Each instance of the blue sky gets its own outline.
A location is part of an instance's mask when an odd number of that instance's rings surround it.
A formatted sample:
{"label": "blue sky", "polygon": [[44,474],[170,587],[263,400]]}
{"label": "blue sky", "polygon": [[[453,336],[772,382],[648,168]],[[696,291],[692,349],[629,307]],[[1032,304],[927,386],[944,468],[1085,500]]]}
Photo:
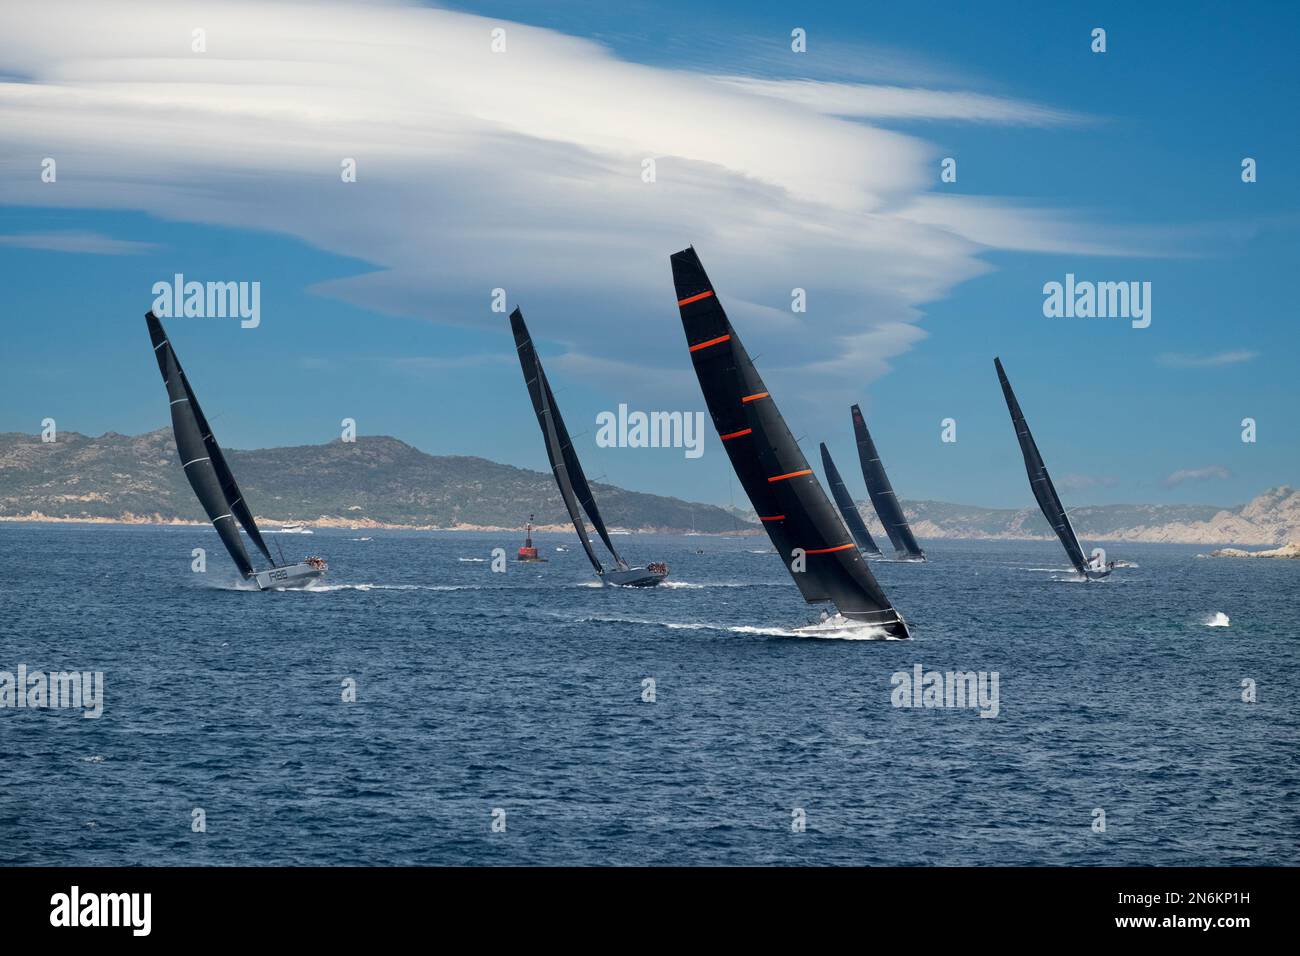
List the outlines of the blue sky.
{"label": "blue sky", "polygon": [[[699,461],[674,450],[596,448],[594,417],[606,408],[703,409],[682,343],[666,256],[692,241],[811,460],[823,439],[851,476],[850,402],[860,401],[902,496],[1012,507],[1032,503],[991,361],[1000,354],[1066,502],[1238,502],[1300,476],[1294,275],[1300,200],[1288,162],[1297,152],[1296,10],[1281,3],[1189,13],[1184,5],[1096,5],[1071,13],[1036,5],[716,5],[462,4],[446,12],[332,5],[309,38],[255,6],[124,8],[138,28],[101,40],[94,4],[6,5],[0,27],[0,271],[5,287],[0,430],[36,432],[45,416],[81,433],[150,431],[168,421],[142,318],[154,282],[172,277],[261,282],[263,324],[253,330],[226,319],[171,319],[168,328],[221,440],[230,448],[313,443],[337,438],[342,417],[435,454],[473,454],[526,467],[546,467],[504,317],[487,309],[494,286],[524,309],[590,474],[627,487],[727,503],[729,467],[711,433]],[[1043,317],[1042,286],[1069,273],[1084,279],[1152,283],[1152,323]],[[504,24],[511,46],[503,58],[478,56],[488,27]],[[208,23],[209,50],[187,62],[190,24]],[[358,157],[359,182],[339,185],[338,156]],[[809,313],[789,313],[791,287],[808,288]],[[637,178],[642,155],[658,157],[658,183]],[[938,183],[938,160],[957,158],[958,182]],[[39,162],[58,158],[58,183],[39,183]],[[789,52],[791,28],[807,29],[808,53]],[[1241,183],[1243,156],[1258,160],[1259,182]],[[1107,53],[1088,50],[1094,26],[1107,29]],[[1240,420],[1257,419],[1258,442],[1242,444]],[[957,419],[958,442],[939,442],[944,417]]]}

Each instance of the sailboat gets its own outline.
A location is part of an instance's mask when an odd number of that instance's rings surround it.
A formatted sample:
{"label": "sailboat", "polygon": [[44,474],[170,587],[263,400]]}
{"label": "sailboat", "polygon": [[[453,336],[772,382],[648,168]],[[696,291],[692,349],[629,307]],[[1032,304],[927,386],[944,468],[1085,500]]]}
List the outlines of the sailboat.
{"label": "sailboat", "polygon": [[820,449],[824,470],[837,507],[855,541],[864,554],[870,557],[881,557],[882,553],[871,536],[825,444],[821,442]]}
{"label": "sailboat", "polygon": [[919,546],[909,526],[900,503],[885,472],[879,455],[858,405],[853,404],[851,410],[860,462],[868,492],[874,508],[896,552],[898,560],[922,562],[926,560],[924,552]]}
{"label": "sailboat", "polygon": [[[186,477],[242,576],[262,590],[306,587],[327,571],[327,563],[319,557],[310,557],[295,565],[280,564],[272,557],[208,423],[159,319],[150,311],[146,319],[156,358],[169,396],[174,438]],[[270,569],[255,570],[239,533],[241,526],[269,563]]]}
{"label": "sailboat", "polygon": [[999,358],[995,358],[995,367],[1022,452],[1032,491],[1044,516],[1061,541],[1075,570],[1089,580],[1104,578],[1111,573],[1110,567],[1101,565],[1100,560],[1091,561],[1086,557],[1046,468]]}
{"label": "sailboat", "polygon": [[830,602],[848,621],[881,627],[891,638],[910,638],[906,622],[884,594],[845,525],[834,510],[723,309],[693,246],[670,256],[676,294],[691,359],[720,441],[765,530],[805,600],[810,603]]}
{"label": "sailboat", "polygon": [[[520,310],[516,308],[509,317],[525,382],[544,437],[554,476],[581,543],[602,584],[608,586],[653,587],[667,578],[668,568],[661,562],[642,567],[630,567],[617,552],[595,502],[587,479],[580,464]],[[615,566],[607,569],[598,558],[586,530],[583,510],[613,558]]]}

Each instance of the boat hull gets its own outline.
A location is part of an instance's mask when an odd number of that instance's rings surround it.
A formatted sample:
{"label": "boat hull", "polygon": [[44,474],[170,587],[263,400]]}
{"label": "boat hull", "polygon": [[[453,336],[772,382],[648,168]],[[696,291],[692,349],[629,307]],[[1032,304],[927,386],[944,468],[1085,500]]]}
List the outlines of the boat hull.
{"label": "boat hull", "polygon": [[296,565],[273,568],[268,570],[256,572],[251,578],[260,590],[303,588],[310,586],[313,582],[323,576],[325,572],[304,562]]}
{"label": "boat hull", "polygon": [[637,587],[655,587],[668,576],[664,573],[650,571],[645,568],[631,568],[622,570],[608,570],[601,576],[602,584],[606,586]]}
{"label": "boat hull", "polygon": [[881,628],[890,638],[900,640],[910,639],[911,635],[908,627],[901,614],[894,610],[882,612],[839,612],[841,616],[856,623],[867,624]]}

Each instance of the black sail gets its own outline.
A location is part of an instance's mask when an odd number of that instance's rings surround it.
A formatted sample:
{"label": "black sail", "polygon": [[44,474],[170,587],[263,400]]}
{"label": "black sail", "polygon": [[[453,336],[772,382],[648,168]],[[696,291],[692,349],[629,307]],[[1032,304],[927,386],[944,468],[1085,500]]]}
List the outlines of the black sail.
{"label": "black sail", "polygon": [[901,506],[886,474],[878,452],[867,428],[859,406],[854,403],[851,410],[860,461],[865,481],[871,501],[896,552],[910,558],[924,558],[924,553],[918,544],[907,522]]}
{"label": "black sail", "polygon": [[[253,541],[273,568],[277,565],[268,548],[219,446],[196,400],[192,400],[191,404],[208,453],[232,512],[249,537]],[[182,379],[185,373],[181,370]]]}
{"label": "black sail", "polygon": [[150,311],[146,319],[158,364],[169,396],[174,438],[186,477],[241,574],[247,577],[252,576],[253,568],[240,536],[234,513],[204,436],[210,435],[195,397],[158,319]]}
{"label": "black sail", "polygon": [[[694,248],[671,255],[674,283],[688,347],[701,389],[723,447],[773,544],[807,602],[831,601],[845,617],[880,626],[895,637],[909,637],[904,621],[885,596],[807,462],[721,306]],[[797,571],[798,552],[802,552],[803,571]]]}
{"label": "black sail", "polygon": [[1072,564],[1080,574],[1085,574],[1088,562],[1048,473],[999,358],[995,358],[995,366],[1021,449],[1031,488],[1044,516],[1061,541]]}
{"label": "black sail", "polygon": [[871,556],[880,556],[881,552],[871,536],[839,472],[832,459],[825,443],[821,443],[820,448],[824,470],[836,504],[851,534],[861,550]]}
{"label": "black sail", "polygon": [[516,308],[509,316],[524,377],[546,444],[549,461],[561,493],[587,554],[598,574],[604,574],[603,566],[597,557],[586,532],[582,511],[584,510],[620,568],[626,567],[613,545],[595,503],[587,480],[579,462],[520,310]]}

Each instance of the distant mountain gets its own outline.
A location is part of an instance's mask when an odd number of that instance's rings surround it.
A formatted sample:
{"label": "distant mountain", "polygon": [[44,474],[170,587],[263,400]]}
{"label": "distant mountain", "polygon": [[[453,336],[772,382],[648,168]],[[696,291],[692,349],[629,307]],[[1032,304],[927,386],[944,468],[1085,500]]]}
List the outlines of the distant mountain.
{"label": "distant mountain", "polygon": [[[386,524],[427,527],[521,528],[531,512],[539,525],[567,525],[568,517],[551,475],[471,457],[431,456],[391,437],[359,437],[355,442],[226,452],[242,491],[260,518],[346,525]],[[109,432],[94,439],[74,432],[60,432],[56,443],[41,443],[39,436],[0,432],[0,518],[35,514],[58,518],[205,521],[205,517],[181,471],[170,427],[136,437]],[[603,517],[612,528],[729,532],[749,527],[724,509],[592,483]]]}
{"label": "distant mountain", "polygon": [[[1262,494],[1247,504],[1233,508],[1208,505],[1121,505],[1085,506],[1069,510],[1070,520],[1085,544],[1094,541],[1130,541],[1221,544],[1280,544],[1300,540],[1300,492],[1283,485]],[[1020,509],[998,509],[931,501],[903,501],[905,514],[919,539],[1051,539],[1055,536],[1036,505]],[[888,551],[888,538],[868,500],[858,502],[859,511],[877,543]],[[754,521],[753,511],[741,514]]]}
{"label": "distant mountain", "polygon": [[[539,525],[565,526],[569,521],[551,475],[471,457],[431,456],[391,437],[360,437],[357,441],[226,453],[245,494],[259,516],[274,521],[296,520],[326,525],[519,528],[532,512]],[[139,436],[108,433],[95,438],[64,431],[48,445],[32,434],[0,433],[0,519],[34,515],[55,518],[167,521],[206,520],[180,469],[170,427]],[[1187,505],[1118,505],[1077,507],[1069,514],[1084,543],[1115,540],[1275,546],[1300,540],[1300,492],[1282,485],[1237,508]],[[593,484],[603,515],[611,527],[716,533],[759,530],[752,511],[717,507]],[[995,509],[930,501],[903,502],[918,538],[1048,539],[1053,535],[1037,508]],[[880,544],[888,540],[867,501],[858,506]]]}
{"label": "distant mountain", "polygon": [[[1300,492],[1283,485],[1265,492],[1245,505],[1233,508],[1195,505],[1123,505],[1085,506],[1069,510],[1069,518],[1079,536],[1088,541],[1129,541],[1191,543],[1281,544],[1300,540]],[[918,537],[1007,538],[1049,538],[1055,536],[1036,506],[1016,510],[974,508],[927,501],[906,504],[906,512]]]}

